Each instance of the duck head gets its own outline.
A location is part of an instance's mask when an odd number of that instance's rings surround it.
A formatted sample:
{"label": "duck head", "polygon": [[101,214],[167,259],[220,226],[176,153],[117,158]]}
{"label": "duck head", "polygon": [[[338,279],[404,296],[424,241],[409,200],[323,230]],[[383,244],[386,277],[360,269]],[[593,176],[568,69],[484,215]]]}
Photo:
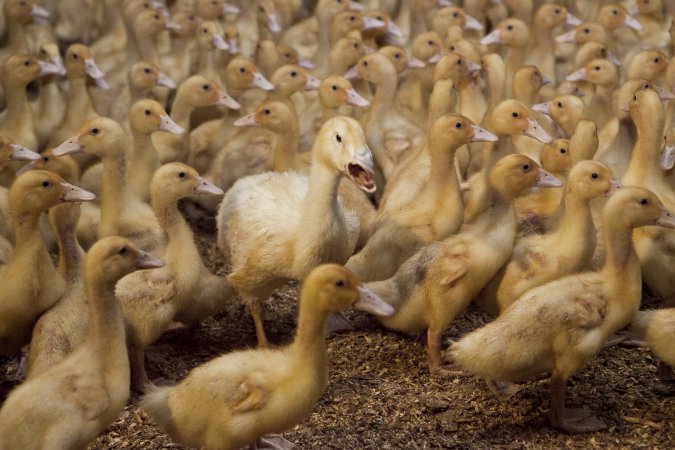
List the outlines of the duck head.
{"label": "duck head", "polygon": [[4,135],[0,135],[0,168],[1,168],[10,161],[32,161],[40,159],[40,155],[39,154],[20,145],[15,143],[12,139]]}
{"label": "duck head", "polygon": [[242,91],[254,87],[267,91],[274,91],[274,85],[267,80],[258,70],[254,64],[249,60],[238,55],[228,64],[225,70],[225,78],[228,89],[233,89],[238,91]]}
{"label": "duck head", "polygon": [[199,48],[206,51],[215,50],[220,50],[225,51],[229,49],[229,47],[224,38],[224,30],[218,22],[210,21],[204,21],[197,28],[195,32],[196,41]]}
{"label": "duck head", "polygon": [[675,228],[675,218],[672,212],[666,209],[658,197],[651,191],[642,187],[628,186],[619,190],[610,197],[605,206],[603,212],[603,219],[605,223],[621,223],[633,228],[637,227],[655,225],[670,228]]}
{"label": "duck head", "polygon": [[289,64],[277,69],[271,77],[272,84],[276,87],[277,91],[288,97],[294,93],[304,90],[317,90],[322,82],[317,78],[309,74],[307,70],[297,65]]}
{"label": "duck head", "polygon": [[357,93],[350,82],[345,78],[338,76],[331,76],[322,81],[319,91],[320,102],[325,106],[329,108],[338,108],[344,105],[348,105],[360,107],[368,107],[370,102]]}
{"label": "duck head", "polygon": [[142,99],[133,104],[129,111],[129,122],[132,129],[136,132],[142,134],[150,134],[160,130],[174,134],[182,134],[186,131],[174,122],[166,112],[159,102],[151,99]]}
{"label": "duck head", "polygon": [[104,286],[112,290],[117,281],[126,275],[140,269],[160,268],[165,264],[163,260],[139,249],[131,240],[118,236],[110,236],[99,240],[87,251],[85,262],[85,273],[87,285],[93,282],[100,286]]}
{"label": "duck head", "polygon": [[17,176],[10,189],[9,198],[10,210],[15,217],[26,215],[36,217],[44,211],[52,207],[65,202],[76,202],[89,201],[95,198],[94,194],[68,183],[59,174],[43,170],[31,170]]}
{"label": "duck head", "polygon": [[528,157],[521,154],[510,154],[498,160],[490,173],[489,181],[491,186],[499,193],[502,198],[509,200],[515,198],[527,189],[534,187],[558,187],[562,186],[562,182],[545,170],[541,168],[538,164]]}
{"label": "duck head", "polygon": [[163,86],[174,90],[177,86],[175,82],[169,76],[164,73],[154,64],[143,61],[139,61],[132,66],[129,71],[129,83],[135,88],[139,90],[149,90],[156,86]]}
{"label": "duck head", "polygon": [[570,142],[568,139],[556,139],[545,145],[542,149],[540,156],[543,168],[548,171],[555,174],[563,173],[569,171],[571,164],[571,159],[569,150]]}
{"label": "duck head", "polygon": [[570,171],[566,186],[567,192],[574,192],[586,201],[603,196],[608,197],[623,186],[615,179],[611,169],[599,161],[585,160],[574,165]]}
{"label": "duck head", "polygon": [[297,128],[297,119],[295,119],[295,115],[284,102],[276,101],[266,101],[258,107],[256,111],[239,119],[234,122],[234,126],[245,127],[259,127],[271,130],[276,133],[283,133],[291,128]]}
{"label": "duck head", "polygon": [[183,81],[178,90],[177,96],[186,99],[187,103],[193,108],[203,107],[212,105],[223,106],[232,109],[239,109],[241,105],[224,91],[220,89],[215,82],[199,75],[195,75]]}
{"label": "duck head", "polygon": [[75,135],[68,139],[53,150],[53,154],[57,156],[67,155],[81,153],[89,153],[97,156],[101,158],[118,158],[123,156],[128,145],[128,139],[126,133],[120,124],[112,119],[104,117],[96,117],[84,122]]}
{"label": "duck head", "polygon": [[377,52],[387,57],[395,66],[397,73],[401,74],[404,70],[409,69],[422,68],[426,66],[425,63],[415,58],[409,59],[405,50],[403,47],[390,45],[379,48]]}
{"label": "duck head", "polygon": [[534,117],[533,111],[520,101],[510,99],[501,102],[494,110],[491,115],[491,129],[499,136],[525,135],[544,143],[552,142],[552,138],[548,135]]}
{"label": "duck head", "polygon": [[152,178],[151,185],[151,197],[154,202],[161,197],[163,201],[174,203],[181,199],[194,195],[223,195],[224,191],[220,188],[209,182],[199,175],[197,171],[191,167],[182,163],[175,162],[163,165],[156,171]]}
{"label": "duck head", "polygon": [[11,55],[2,64],[1,72],[2,82],[6,90],[11,89],[24,89],[32,81],[42,76],[61,73],[62,68],[46,61],[42,61],[33,56],[27,55]]}
{"label": "duck head", "polygon": [[480,40],[481,45],[487,45],[498,44],[505,45],[516,48],[521,48],[527,45],[529,41],[529,30],[527,25],[519,19],[509,18],[499,23],[495,29],[494,29]]}

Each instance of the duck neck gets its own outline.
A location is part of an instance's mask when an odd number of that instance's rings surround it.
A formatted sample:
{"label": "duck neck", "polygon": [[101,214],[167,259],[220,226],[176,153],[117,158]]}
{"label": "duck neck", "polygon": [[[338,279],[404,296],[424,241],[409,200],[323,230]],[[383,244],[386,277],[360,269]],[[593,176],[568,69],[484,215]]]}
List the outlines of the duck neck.
{"label": "duck neck", "polygon": [[172,106],[171,114],[171,118],[180,126],[185,130],[189,130],[190,116],[194,108],[187,102],[183,95],[179,93],[176,98]]}
{"label": "duck neck", "polygon": [[525,57],[525,53],[524,48],[518,47],[509,47],[505,57],[506,73],[506,90],[507,96],[512,97],[513,87],[513,80],[516,72],[523,64]]}
{"label": "duck neck", "polygon": [[27,99],[26,86],[24,85],[12,85],[8,86],[4,86],[7,108],[6,123],[20,126],[27,123],[33,124],[34,122],[31,109]]}
{"label": "duck neck", "polygon": [[136,37],[136,42],[141,61],[142,60],[158,65],[160,64],[154,41],[155,35],[147,35],[143,33],[134,33]]}
{"label": "duck neck", "polygon": [[451,141],[440,141],[429,137],[429,148],[431,163],[430,182],[427,186],[437,189],[444,186],[451,186],[458,187],[457,173],[454,166],[454,159],[456,151],[459,146],[458,143]]}
{"label": "duck neck", "polygon": [[395,74],[392,76],[384,76],[376,86],[376,91],[370,106],[369,112],[369,116],[379,121],[392,109],[396,91],[397,83],[397,78]]}
{"label": "duck neck", "polygon": [[318,310],[310,305],[303,305],[303,302],[308,303],[309,299],[305,298],[301,298],[299,312],[297,330],[292,346],[306,355],[311,355],[315,364],[322,364],[322,360],[326,360],[326,344],[325,340],[326,332],[326,323],[329,315],[326,311]]}
{"label": "duck neck", "polygon": [[118,305],[115,295],[115,285],[117,280],[103,280],[96,277],[86,281],[86,289],[89,311],[89,328],[87,341],[104,355],[108,355],[110,349],[122,346],[126,346],[126,335],[122,313]]}
{"label": "duck neck", "polygon": [[189,225],[179,211],[177,207],[177,201],[174,199],[164,198],[167,197],[160,192],[153,192],[152,199],[152,209],[161,227],[166,233],[168,237],[168,242],[165,253],[169,253],[174,245],[178,245],[181,249],[185,249],[185,243],[192,243],[194,239],[193,233]]}
{"label": "duck neck", "polygon": [[[620,277],[622,273],[631,268],[631,265],[637,260],[637,256],[634,250],[632,240],[632,228],[627,226],[620,220],[609,219],[604,221],[604,236],[606,252],[606,261],[603,270]],[[603,220],[607,218],[608,214],[604,214]]]}
{"label": "duck neck", "polygon": [[[132,129],[133,144],[129,153],[129,164],[131,168],[135,167],[143,171],[152,172],[158,168],[159,164],[159,157],[152,143],[151,133],[145,133]],[[150,178],[153,174],[149,174]]]}
{"label": "duck neck", "polygon": [[36,243],[42,244],[43,240],[37,226],[39,216],[31,213],[24,213],[22,214],[13,215],[13,225],[15,232],[15,247],[14,251],[17,255],[23,247],[25,248]]}
{"label": "duck neck", "polygon": [[[555,233],[559,242],[569,243],[577,241],[580,237],[594,237],[594,228],[590,209],[589,202],[579,196],[569,192],[565,192],[559,213],[561,218],[557,226]],[[554,191],[554,188],[546,188],[548,193],[549,190]]]}
{"label": "duck neck", "polygon": [[662,172],[659,166],[659,158],[660,146],[662,141],[664,122],[662,117],[655,117],[651,120],[645,120],[637,127],[637,140],[633,148],[628,170],[624,179],[626,182],[635,183],[640,183],[648,179],[661,176]]}
{"label": "duck neck", "polygon": [[220,78],[217,71],[215,63],[214,53],[215,51],[211,48],[205,49],[201,48],[203,49],[199,49],[199,62],[198,66],[199,68],[199,73],[204,75],[215,80],[219,80]]}
{"label": "duck neck", "polygon": [[28,53],[28,44],[23,24],[10,20],[7,23],[7,29],[8,41],[5,48],[12,51],[8,54],[23,54]]}
{"label": "duck neck", "polygon": [[303,215],[307,220],[303,222],[308,224],[313,223],[318,224],[322,222],[317,218],[330,218],[326,220],[333,221],[333,212],[338,209],[337,191],[341,175],[331,170],[323,164],[319,163],[314,158],[309,178],[309,186],[307,195],[305,199],[305,206]]}
{"label": "duck neck", "polygon": [[274,156],[274,172],[284,172],[295,168],[299,142],[299,136],[297,118],[294,120],[290,120],[287,127],[282,131],[277,133],[277,138]]}
{"label": "duck neck", "polygon": [[65,113],[67,115],[79,115],[84,114],[87,118],[95,114],[86,86],[86,76],[68,76],[68,90]]}
{"label": "duck neck", "polygon": [[59,258],[58,271],[68,283],[79,277],[82,269],[81,265],[84,257],[84,252],[78,242],[74,227],[65,227],[58,232]]}
{"label": "duck neck", "polygon": [[110,223],[118,217],[126,212],[126,206],[130,196],[129,189],[127,183],[127,175],[126,162],[124,157],[106,157],[102,159],[103,170],[101,186],[102,196],[101,201],[102,205],[101,212],[101,222]]}
{"label": "duck neck", "polygon": [[321,108],[322,119],[324,123],[325,122],[330,119],[338,115],[339,109],[338,107],[332,107],[326,106],[322,102],[320,106]]}

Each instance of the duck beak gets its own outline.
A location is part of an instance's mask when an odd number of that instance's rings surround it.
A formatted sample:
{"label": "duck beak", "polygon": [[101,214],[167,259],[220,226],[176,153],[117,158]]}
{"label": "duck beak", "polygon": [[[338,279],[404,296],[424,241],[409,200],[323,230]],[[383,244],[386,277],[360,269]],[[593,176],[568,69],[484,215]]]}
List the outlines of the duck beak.
{"label": "duck beak", "polygon": [[240,109],[241,105],[230,96],[223,91],[219,91],[219,97],[215,105],[224,106],[231,109]]}
{"label": "duck beak", "polygon": [[224,191],[219,187],[207,181],[207,180],[200,176],[197,179],[197,184],[193,191],[194,194],[215,195],[223,195]]}
{"label": "duck beak", "polygon": [[639,31],[643,30],[643,27],[640,22],[631,15],[627,14],[624,20],[623,24],[628,27],[634,30]]}
{"label": "duck beak", "polygon": [[393,20],[389,20],[388,25],[387,23],[386,33],[388,33],[395,37],[404,38],[405,36],[401,29],[399,28]]}
{"label": "duck beak", "polygon": [[435,64],[439,62],[443,55],[443,51],[442,50],[438,50],[440,51],[434,55],[427,60],[429,64]]}
{"label": "duck beak", "polygon": [[366,192],[371,193],[376,191],[375,175],[374,170],[372,155],[369,148],[366,146],[357,153],[352,161],[347,164],[346,171],[347,175],[357,184],[357,186]]}
{"label": "duck beak", "polygon": [[365,9],[363,5],[357,2],[352,0],[349,5],[349,9],[353,11],[362,11]]}
{"label": "duck beak", "polygon": [[156,83],[158,85],[166,87],[170,89],[174,89],[178,86],[177,85],[174,80],[173,80],[167,75],[159,71],[158,76]]}
{"label": "duck beak", "polygon": [[482,128],[477,125],[473,124],[472,126],[473,132],[470,142],[494,142],[498,140],[497,136]]}
{"label": "duck beak", "polygon": [[556,37],[555,41],[559,43],[575,43],[577,42],[576,35],[576,30],[571,30],[569,31]]}
{"label": "duck beak", "polygon": [[355,80],[360,78],[360,75],[358,71],[358,65],[354,65],[342,76],[348,80]]}
{"label": "duck beak", "polygon": [[532,119],[527,119],[527,123],[528,125],[523,134],[536,140],[543,143],[549,143],[553,141],[552,137],[547,134],[536,120]]}
{"label": "duck beak", "polygon": [[85,73],[94,79],[99,79],[104,77],[105,73],[100,70],[92,58],[88,58],[84,60]]}
{"label": "duck beak", "polygon": [[50,62],[44,61],[38,61],[40,67],[40,71],[39,76],[44,76],[54,74],[59,74],[59,75],[63,74],[64,70],[62,66],[59,66]]}
{"label": "duck beak", "polygon": [[612,52],[608,52],[607,56],[608,60],[614,64],[616,66],[621,66],[621,62],[616,55]]}
{"label": "duck beak", "polygon": [[48,10],[41,6],[36,4],[33,4],[31,8],[31,16],[35,19],[44,19],[46,20],[51,18],[51,14]]}
{"label": "duck beak", "polygon": [[269,30],[273,33],[277,33],[281,31],[282,31],[282,29],[277,20],[276,16],[277,15],[273,13],[271,14],[267,14],[267,26]]}
{"label": "duck beak", "polygon": [[40,159],[40,155],[33,151],[18,144],[11,144],[12,152],[10,156],[10,160],[17,161],[32,161]]}
{"label": "duck beak", "polygon": [[367,312],[379,316],[389,316],[393,315],[395,311],[394,308],[383,300],[367,287],[362,285],[357,287],[359,294],[359,298],[353,306],[355,309]]}
{"label": "duck beak", "polygon": [[566,20],[566,24],[570,26],[577,26],[581,24],[582,22],[580,19],[573,15],[568,12],[567,15]]}
{"label": "duck beak", "polygon": [[470,75],[471,74],[478,72],[482,71],[482,66],[472,61],[467,61],[467,69]]}
{"label": "duck beak", "polygon": [[541,103],[533,105],[532,108],[535,111],[548,115],[550,115],[550,110],[551,102],[544,102],[546,103]]}
{"label": "duck beak", "polygon": [[414,57],[409,60],[407,67],[411,69],[418,68],[422,68],[426,67],[426,64],[422,61]]}
{"label": "duck beak", "polygon": [[483,45],[488,45],[497,44],[501,43],[500,35],[500,31],[501,30],[497,29],[491,32],[480,40],[480,44]]}
{"label": "duck beak", "polygon": [[542,86],[547,85],[553,82],[552,81],[548,76],[542,75]]}
{"label": "duck beak", "polygon": [[565,79],[567,81],[581,81],[586,80],[586,70],[585,68],[581,68],[577,70],[568,75]]}
{"label": "duck beak", "polygon": [[165,265],[165,261],[148,253],[138,249],[138,255],[136,263],[136,269],[143,269],[160,268]]}
{"label": "duck beak", "polygon": [[312,62],[305,58],[301,56],[300,56],[298,60],[298,65],[306,69],[311,70],[316,66],[312,63]]}
{"label": "duck beak", "polygon": [[371,17],[367,16],[363,17],[363,24],[362,31],[364,31],[379,28],[385,26],[385,22],[382,21],[375,18],[371,18]]}
{"label": "duck beak", "polygon": [[631,16],[633,16],[639,13],[639,9],[638,5],[634,5],[627,8],[627,13]]}
{"label": "duck beak", "polygon": [[111,88],[110,84],[103,78],[99,78],[94,80],[95,85],[99,88],[103,90],[107,90]]}
{"label": "duck beak", "polygon": [[346,103],[349,105],[353,106],[366,108],[366,107],[370,106],[370,102],[359,94],[353,89],[349,89],[347,92],[347,96]]}
{"label": "duck beak", "polygon": [[675,218],[672,212],[662,207],[661,210],[661,215],[655,220],[655,224],[661,226],[669,228],[675,228]]}
{"label": "duck beak", "polygon": [[182,134],[186,131],[180,126],[173,120],[172,120],[170,116],[166,114],[162,114],[160,117],[160,124],[158,130],[168,132],[177,135]]}
{"label": "duck beak", "polygon": [[670,100],[674,98],[675,98],[675,95],[671,92],[658,86],[653,86],[654,91],[658,94],[660,99],[663,100]]}
{"label": "duck beak", "polygon": [[233,122],[233,126],[234,125],[238,127],[255,127],[259,126],[256,113],[252,113],[247,115],[240,118]]}
{"label": "duck beak", "polygon": [[61,184],[64,189],[64,193],[60,200],[67,202],[77,202],[90,201],[96,198],[95,194],[73,185],[62,180]]}
{"label": "duck beak", "polygon": [[181,28],[180,24],[177,23],[170,20],[167,20],[165,24],[165,29],[170,30],[180,30]]}
{"label": "duck beak", "polygon": [[659,162],[661,169],[666,170],[671,170],[675,165],[675,145],[666,145],[661,153]]}
{"label": "duck beak", "polygon": [[375,52],[375,49],[369,46],[365,45],[364,46],[364,52],[366,55],[371,54]]}
{"label": "duck beak", "polygon": [[440,8],[448,7],[453,5],[452,1],[448,0],[438,0],[437,2],[437,6]]}
{"label": "duck beak", "polygon": [[25,164],[20,168],[16,171],[15,176],[17,177],[22,174],[31,170],[35,170],[37,166],[36,161],[32,161],[26,164]]}
{"label": "duck beak", "polygon": [[229,49],[229,47],[221,35],[213,35],[211,42],[213,46],[219,50],[225,51]]}
{"label": "duck beak", "polygon": [[274,85],[267,80],[263,75],[256,71],[256,72],[253,73],[253,86],[255,86],[263,90],[270,91],[274,90]]}
{"label": "duck beak", "polygon": [[313,76],[307,76],[307,80],[304,87],[305,90],[315,90],[319,88],[322,81],[318,78]]}
{"label": "duck beak", "polygon": [[619,181],[615,179],[611,179],[610,182],[610,189],[605,193],[605,197],[608,197],[620,189],[624,187]]}
{"label": "duck beak", "polygon": [[467,14],[465,16],[465,21],[464,28],[467,30],[483,30],[484,28],[482,24],[476,19],[472,16],[471,16]]}
{"label": "duck beak", "polygon": [[235,15],[240,13],[240,9],[236,6],[228,4],[225,4],[222,11],[225,14],[230,14]]}
{"label": "duck beak", "polygon": [[564,184],[560,180],[545,170],[540,168],[538,174],[535,184],[536,187],[560,187]]}
{"label": "duck beak", "polygon": [[85,152],[79,141],[79,135],[75,135],[64,142],[57,147],[53,151],[54,156],[60,156]]}
{"label": "duck beak", "polygon": [[229,40],[228,41],[229,49],[229,53],[232,55],[238,54],[239,52],[238,43],[236,39],[231,39]]}

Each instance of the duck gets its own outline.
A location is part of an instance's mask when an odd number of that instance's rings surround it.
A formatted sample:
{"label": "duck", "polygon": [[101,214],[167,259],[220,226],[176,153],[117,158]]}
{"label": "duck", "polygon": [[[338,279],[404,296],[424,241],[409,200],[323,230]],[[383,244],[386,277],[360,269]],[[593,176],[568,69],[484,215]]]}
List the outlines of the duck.
{"label": "duck", "polygon": [[665,171],[665,175],[670,184],[671,188],[675,189],[675,172],[673,169],[675,166],[675,127],[669,127],[666,131],[664,138],[664,144],[659,161],[661,169]]}
{"label": "duck", "polygon": [[551,83],[551,80],[546,77],[542,74],[537,66],[533,65],[524,65],[517,69],[514,75],[512,92],[514,98],[528,105],[533,105],[539,103],[540,95],[540,89],[544,86]]}
{"label": "duck", "polygon": [[590,201],[595,198],[610,195],[622,186],[614,177],[611,171],[606,165],[596,161],[583,161],[571,167],[560,205],[560,218],[554,228],[550,233],[529,235],[516,242],[512,257],[499,275],[489,282],[496,288],[494,292],[499,312],[503,313],[507,308],[529,290],[558,278],[590,269],[590,263],[595,249],[596,233],[591,214]]}
{"label": "duck", "polygon": [[218,312],[228,303],[233,293],[225,278],[212,274],[204,265],[195,242],[192,230],[177,208],[178,200],[193,195],[223,196],[224,191],[202,178],[193,168],[178,162],[163,165],[153,174],[151,187],[153,211],[168,237],[167,245],[160,257],[166,262],[163,267],[155,270],[133,273],[122,278],[116,286],[115,291],[128,327],[128,342],[132,376],[131,387],[140,392],[148,381],[144,366],[144,348],[153,343],[175,322],[190,326]]}
{"label": "duck", "polygon": [[[300,422],[309,415],[328,384],[328,354],[325,343],[326,323],[331,315],[351,308],[382,315],[391,314],[392,309],[363,285],[354,275],[340,265],[326,264],[317,267],[308,274],[301,289],[297,331],[291,344],[275,349],[252,349],[239,351],[220,356],[192,370],[183,381],[173,387],[152,387],[139,404],[173,440],[187,446],[233,450],[249,444],[253,446],[264,441],[269,445],[268,433],[280,433]],[[276,448],[289,448],[293,444],[277,436],[273,441]]]}
{"label": "duck", "polygon": [[[359,59],[366,54],[366,47],[363,43],[360,33],[355,32],[351,32],[337,40],[330,50],[328,69],[326,73],[327,76],[334,75],[342,76],[347,74],[351,68],[355,66]],[[372,96],[369,89],[367,92],[361,92],[363,95]]]}
{"label": "duck", "polygon": [[348,260],[345,266],[364,281],[375,281],[390,278],[396,271],[400,265],[422,247],[443,239],[457,232],[463,221],[463,205],[454,163],[455,152],[463,145],[473,142],[498,140],[496,136],[474,124],[471,120],[463,116],[448,114],[437,119],[428,132],[427,142],[431,163],[429,181],[416,196],[415,201],[406,208],[401,210],[379,215],[371,229],[371,234],[363,249]]}
{"label": "duck", "polygon": [[514,76],[516,71],[525,61],[530,40],[529,27],[519,19],[509,18],[499,23],[489,34],[480,39],[480,44],[486,46],[496,44],[505,45],[509,48],[504,57],[506,68],[506,96],[511,98]]}
{"label": "duck", "polygon": [[553,428],[572,433],[599,431],[607,426],[586,409],[572,409],[565,407],[565,393],[567,381],[601,350],[610,335],[630,323],[639,307],[642,295],[640,265],[632,243],[633,228],[648,225],[675,227],[673,216],[653,193],[643,188],[630,186],[620,189],[609,198],[603,210],[607,258],[600,270],[569,275],[528,291],[494,321],[466,335],[451,345],[447,356],[463,369],[487,379],[522,381],[546,372],[551,373],[550,384],[551,400],[549,422]]}
{"label": "duck", "polygon": [[597,152],[599,145],[599,139],[597,125],[593,120],[581,119],[577,124],[573,135],[571,136],[569,145],[571,160],[571,164],[574,165],[581,161],[593,159]]}
{"label": "duck", "polygon": [[542,169],[531,159],[523,155],[511,154],[497,161],[490,173],[490,185],[492,206],[473,223],[458,234],[424,247],[403,263],[391,278],[365,284],[374,292],[397,310],[390,317],[377,317],[386,328],[408,333],[427,330],[427,363],[432,376],[448,374],[441,361],[441,334],[458,314],[464,311],[472,300],[510,257],[518,228],[512,202],[524,189],[536,186],[561,186],[560,181]]}
{"label": "duck", "polygon": [[217,21],[203,21],[196,30],[195,36],[198,52],[198,58],[197,73],[207,78],[219,81],[220,77],[216,64],[217,51],[227,51],[229,47],[224,38],[224,31],[222,27]]}
{"label": "duck", "polygon": [[89,314],[89,331],[83,342],[63,360],[27,381],[11,392],[0,410],[0,445],[4,448],[18,448],[35,449],[53,445],[63,448],[83,448],[114,421],[125,405],[129,395],[128,377],[129,366],[125,341],[125,329],[122,315],[114,295],[114,286],[118,279],[134,270],[159,267],[163,264],[162,260],[140,250],[128,240],[117,236],[111,236],[96,243],[88,252],[85,264],[85,284]]}
{"label": "duck", "polygon": [[15,235],[15,245],[12,255],[7,264],[0,268],[0,277],[3,281],[3,296],[0,302],[2,322],[0,322],[0,350],[5,355],[17,353],[29,341],[33,325],[40,315],[59,300],[65,291],[65,281],[55,269],[37,226],[40,215],[46,209],[64,202],[85,201],[94,199],[94,194],[67,183],[58,175],[50,172],[33,170],[19,175],[12,184],[9,194],[10,213]]}
{"label": "duck", "polygon": [[49,18],[49,12],[44,8],[32,1],[28,0],[8,0],[3,3],[4,24],[6,25],[7,37],[7,42],[0,53],[0,60],[4,60],[8,57],[15,54],[26,54],[29,50],[29,43],[25,28],[36,19],[45,18]]}
{"label": "duck", "polygon": [[456,53],[448,53],[439,60],[434,69],[434,80],[448,78],[452,78],[455,86],[458,92],[457,99],[457,103],[458,112],[476,123],[480,122],[484,116],[487,105],[480,89],[480,79],[476,75],[481,69],[480,65]]}
{"label": "duck", "polygon": [[670,307],[657,310],[646,310],[637,312],[631,324],[631,331],[638,337],[644,340],[647,346],[660,360],[659,369],[659,374],[662,380],[667,381],[672,379],[672,367],[675,366],[675,357],[671,346],[669,345],[675,332],[673,328],[673,323],[675,323],[675,308]]}
{"label": "duck", "polygon": [[37,148],[44,148],[49,138],[61,121],[64,113],[63,108],[63,97],[59,87],[60,78],[66,73],[57,43],[50,41],[40,45],[39,54],[41,58],[59,68],[59,73],[40,77],[40,94],[37,100],[31,103],[35,123],[35,127],[38,140]]}
{"label": "duck", "polygon": [[553,126],[561,137],[569,139],[574,133],[577,125],[581,120],[588,116],[586,106],[581,98],[572,94],[565,94],[556,96],[549,101],[542,103],[538,103],[532,106],[533,110],[547,115],[551,117],[557,127]]}
{"label": "duck", "polygon": [[596,59],[589,62],[582,68],[572,73],[566,77],[566,81],[587,81],[593,84],[594,88],[594,93],[586,100],[588,116],[593,118],[599,128],[601,128],[612,118],[612,95],[618,83],[618,72],[615,65],[611,61],[604,59]]}
{"label": "duck", "polygon": [[59,252],[58,271],[67,284],[64,293],[57,303],[40,316],[33,328],[27,363],[26,378],[30,379],[63,360],[69,354],[83,341],[87,331],[87,313],[88,309],[86,297],[83,266],[85,254],[77,239],[76,230],[80,214],[80,203],[68,203],[52,207],[49,211],[49,220],[58,240]]}
{"label": "duck", "polygon": [[271,77],[276,70],[283,65],[290,64],[296,64],[308,70],[314,69],[314,64],[309,60],[299,55],[296,50],[289,46],[281,44],[277,45],[274,41],[262,39],[256,45],[255,59],[257,66],[265,77]]}
{"label": "duck", "polygon": [[122,126],[114,120],[103,117],[96,117],[83,123],[76,134],[52,150],[55,156],[71,155],[83,152],[96,156],[102,160],[101,196],[101,212],[98,233],[99,238],[116,235],[126,237],[153,251],[162,249],[166,241],[166,237],[149,205],[141,201],[129,185],[127,177],[126,150],[129,146],[129,140]]}
{"label": "duck", "polygon": [[668,65],[668,59],[664,53],[657,50],[645,50],[634,55],[629,64],[626,71],[626,78],[630,79],[637,78],[644,78],[651,82],[654,82],[663,77],[666,72]]}
{"label": "duck", "polygon": [[[291,172],[281,173],[269,172],[239,179],[227,192],[218,210],[217,219],[217,245],[233,269],[227,279],[238,291],[251,310],[255,325],[259,346],[267,346],[267,341],[263,327],[262,300],[289,279],[303,280],[314,266],[327,262],[345,263],[353,251],[359,234],[359,224],[354,214],[344,210],[337,200],[337,192],[340,179],[345,175],[366,192],[371,193],[376,190],[372,158],[363,130],[355,119],[339,116],[326,121],[319,133],[312,150],[312,165],[309,177]],[[273,211],[284,204],[283,222]],[[312,217],[309,222],[302,217]],[[260,257],[251,258],[254,253]],[[321,217],[326,221],[315,220]]]}
{"label": "duck", "polygon": [[427,17],[427,23],[429,31],[433,31],[442,36],[446,33],[448,28],[454,25],[458,25],[462,27],[466,30],[482,31],[484,28],[482,24],[472,16],[468,14],[460,7],[453,5],[441,8],[434,14]]}
{"label": "duck", "polygon": [[25,147],[34,149],[38,148],[38,141],[34,115],[27,98],[26,86],[32,81],[42,76],[60,73],[60,68],[50,63],[40,60],[34,56],[24,55],[13,55],[5,59],[0,70],[0,84],[5,92],[6,108],[5,114],[0,121],[0,133],[9,137],[16,143]]}
{"label": "duck", "polygon": [[195,32],[200,22],[194,14],[192,10],[188,11],[181,11],[175,12],[170,19],[179,26],[169,30],[171,38],[171,43],[170,50],[166,53],[161,55],[161,60],[162,66],[166,71],[167,77],[171,79],[177,84],[181,83],[190,76],[191,72],[190,70],[191,60],[190,56],[193,52],[196,44],[194,40]]}
{"label": "duck", "polygon": [[171,119],[186,132],[180,135],[162,134],[155,134],[152,139],[153,144],[159,154],[161,163],[176,161],[184,161],[188,158],[189,147],[188,136],[191,130],[190,125],[190,114],[197,108],[213,105],[223,106],[231,108],[238,109],[241,105],[219,88],[217,82],[198,75],[193,75],[184,81],[178,88],[171,110]]}

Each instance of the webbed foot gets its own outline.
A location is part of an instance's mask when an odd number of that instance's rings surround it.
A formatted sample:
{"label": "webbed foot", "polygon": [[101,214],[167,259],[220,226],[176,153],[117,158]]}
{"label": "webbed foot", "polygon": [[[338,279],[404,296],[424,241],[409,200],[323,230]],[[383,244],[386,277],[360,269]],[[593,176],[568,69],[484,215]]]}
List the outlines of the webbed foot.
{"label": "webbed foot", "polygon": [[585,433],[599,431],[607,428],[607,425],[596,417],[591,411],[586,408],[565,408],[562,417],[555,418],[552,414],[550,418],[550,423],[553,428],[570,433]]}
{"label": "webbed foot", "polygon": [[353,331],[354,327],[344,314],[337,312],[339,313],[334,313],[329,316],[327,327],[327,332],[332,333],[343,331]]}
{"label": "webbed foot", "polygon": [[504,381],[486,380],[486,383],[491,392],[497,396],[503,399],[507,399],[523,389],[521,385],[514,383]]}
{"label": "webbed foot", "polygon": [[276,434],[268,434],[260,438],[254,443],[250,445],[250,450],[289,450],[295,448],[295,444],[287,440],[280,435]]}

